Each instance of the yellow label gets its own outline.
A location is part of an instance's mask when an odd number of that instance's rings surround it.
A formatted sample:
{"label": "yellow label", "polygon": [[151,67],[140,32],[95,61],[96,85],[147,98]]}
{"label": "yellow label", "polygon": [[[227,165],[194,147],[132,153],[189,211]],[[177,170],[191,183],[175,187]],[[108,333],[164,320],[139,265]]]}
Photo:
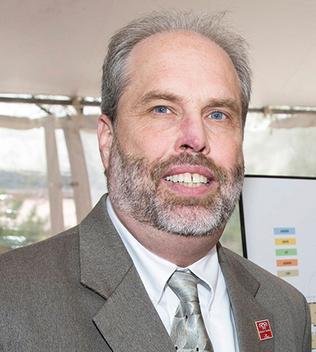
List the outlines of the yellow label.
{"label": "yellow label", "polygon": [[294,238],[279,238],[275,239],[275,244],[278,245],[295,245],[296,243],[296,239]]}

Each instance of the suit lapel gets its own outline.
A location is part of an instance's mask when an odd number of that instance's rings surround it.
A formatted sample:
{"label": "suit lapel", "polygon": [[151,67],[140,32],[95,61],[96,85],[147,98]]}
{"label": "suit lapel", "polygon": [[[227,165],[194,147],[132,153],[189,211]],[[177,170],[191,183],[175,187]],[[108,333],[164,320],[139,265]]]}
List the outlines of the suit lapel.
{"label": "suit lapel", "polygon": [[146,351],[150,352],[167,351],[173,351],[174,347],[154,307],[151,302],[134,266],[120,238],[107,215],[104,196],[85,220],[81,223],[79,231],[80,235],[80,251],[81,283],[105,298],[105,303],[93,318],[94,322],[106,341],[113,351],[118,352],[128,351],[133,352]]}
{"label": "suit lapel", "polygon": [[232,307],[234,318],[236,325],[240,351],[245,352],[274,352],[274,339],[266,339],[260,340],[256,326],[256,322],[264,320],[268,320],[273,332],[273,317],[271,313],[256,300],[260,284],[234,257],[231,253],[220,246],[218,248],[219,261],[225,280]]}
{"label": "suit lapel", "polygon": [[139,283],[138,274],[133,266],[125,277],[121,284],[109,298],[107,302],[94,318],[94,321],[113,350],[113,351],[118,352],[128,351],[132,352],[147,351],[151,352],[174,351],[174,348],[168,335],[156,311],[147,295],[144,294],[144,288]]}

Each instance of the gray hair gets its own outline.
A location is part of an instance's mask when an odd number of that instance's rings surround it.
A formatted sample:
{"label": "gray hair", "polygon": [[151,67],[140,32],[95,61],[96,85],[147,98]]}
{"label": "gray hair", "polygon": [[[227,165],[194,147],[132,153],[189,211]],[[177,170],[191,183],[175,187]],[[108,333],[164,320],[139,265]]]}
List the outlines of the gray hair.
{"label": "gray hair", "polygon": [[191,12],[153,12],[153,13],[135,20],[131,22],[116,33],[111,39],[103,66],[101,108],[102,113],[108,115],[112,122],[115,122],[118,102],[128,82],[128,78],[125,72],[127,61],[130,53],[136,44],[152,35],[163,32],[187,31],[199,33],[219,45],[229,56],[234,66],[240,81],[241,89],[242,119],[244,125],[248,109],[251,91],[251,71],[249,66],[247,42],[238,34],[224,26],[222,22],[224,15],[220,14],[215,16],[210,16],[205,14],[200,16],[196,15]]}

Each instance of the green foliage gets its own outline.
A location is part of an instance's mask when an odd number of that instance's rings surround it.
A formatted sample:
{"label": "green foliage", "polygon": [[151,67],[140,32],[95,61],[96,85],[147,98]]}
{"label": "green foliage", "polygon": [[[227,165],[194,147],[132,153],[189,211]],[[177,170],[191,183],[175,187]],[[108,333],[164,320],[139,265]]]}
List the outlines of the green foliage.
{"label": "green foliage", "polygon": [[29,213],[25,220],[18,222],[17,220],[24,201],[22,198],[15,198],[1,191],[0,210],[0,246],[9,249],[27,245],[47,237],[47,219],[43,219],[37,215],[37,209],[35,205]]}

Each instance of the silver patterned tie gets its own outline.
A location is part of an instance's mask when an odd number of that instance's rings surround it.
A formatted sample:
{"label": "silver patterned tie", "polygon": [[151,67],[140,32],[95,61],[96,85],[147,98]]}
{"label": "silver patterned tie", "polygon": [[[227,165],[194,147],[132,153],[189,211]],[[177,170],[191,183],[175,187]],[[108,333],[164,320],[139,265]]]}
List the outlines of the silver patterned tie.
{"label": "silver patterned tie", "polygon": [[175,271],[168,282],[169,286],[179,298],[180,302],[173,321],[170,335],[175,347],[178,352],[189,352],[193,351],[206,352],[213,352],[213,348],[205,327],[201,313],[197,290],[197,282],[200,280],[189,271]]}

